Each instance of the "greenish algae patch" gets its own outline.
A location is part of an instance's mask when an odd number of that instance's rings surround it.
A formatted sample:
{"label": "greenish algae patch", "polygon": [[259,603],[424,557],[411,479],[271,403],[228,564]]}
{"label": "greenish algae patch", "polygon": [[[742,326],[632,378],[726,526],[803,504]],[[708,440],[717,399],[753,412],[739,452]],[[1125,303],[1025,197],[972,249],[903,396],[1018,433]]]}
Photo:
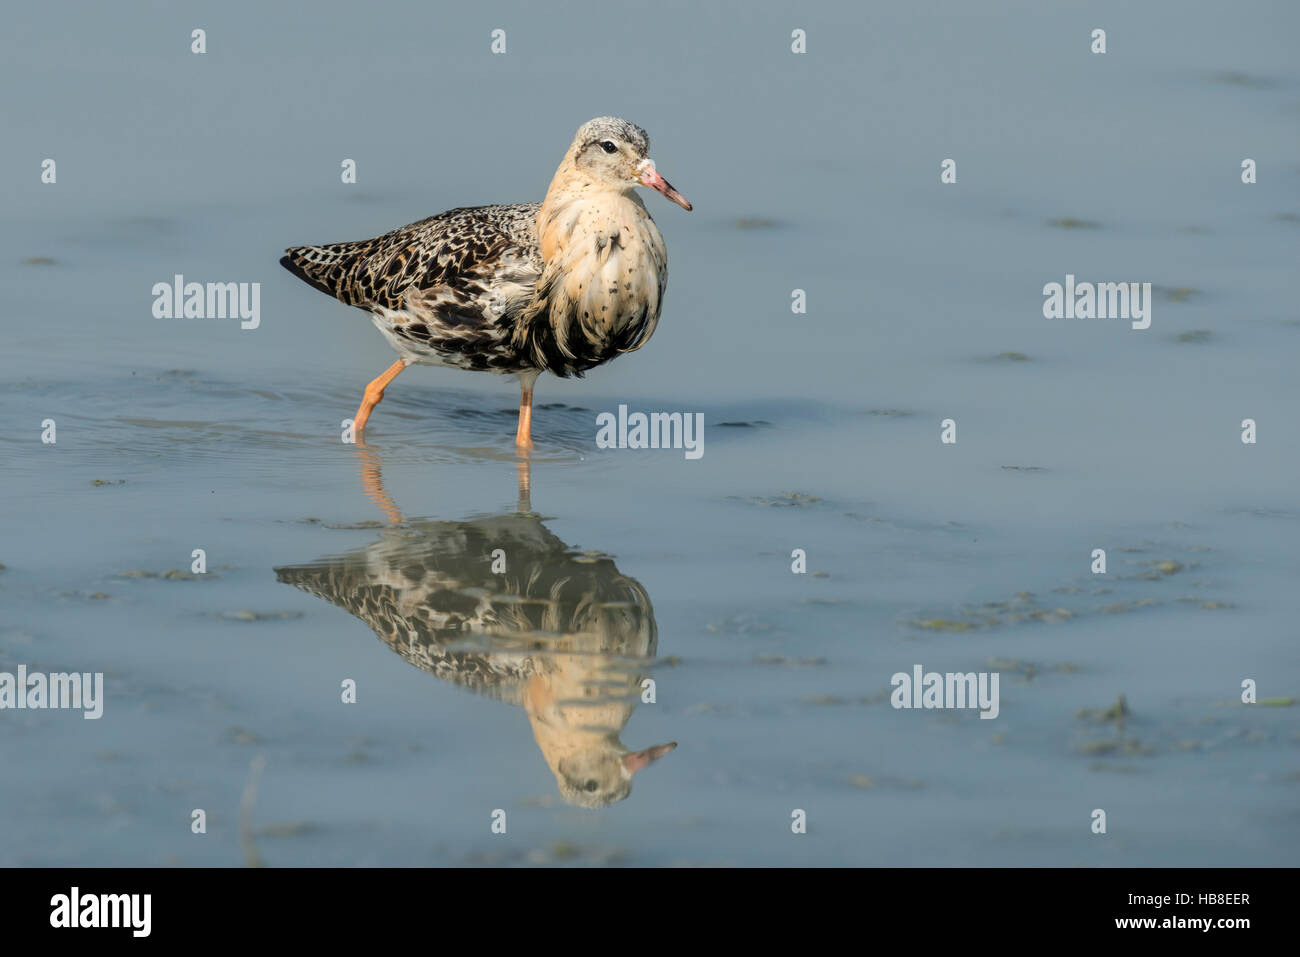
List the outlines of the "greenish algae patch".
{"label": "greenish algae patch", "polygon": [[1104,739],[1085,742],[1080,745],[1080,752],[1089,755],[1096,755],[1115,754],[1148,756],[1156,753],[1153,749],[1143,746],[1137,738],[1118,738]]}
{"label": "greenish algae patch", "polygon": [[973,630],[976,626],[969,622],[942,618],[911,619],[906,623],[913,627],[935,632],[965,632]]}
{"label": "greenish algae patch", "polygon": [[1074,230],[1087,229],[1095,229],[1099,228],[1099,224],[1093,221],[1072,217],[1059,217],[1049,221],[1048,225],[1055,228]]}
{"label": "greenish algae patch", "polygon": [[1114,723],[1118,728],[1122,728],[1126,720],[1131,714],[1124,694],[1120,692],[1117,696],[1116,702],[1106,709],[1081,709],[1076,712],[1076,717],[1097,723]]}
{"label": "greenish algae patch", "polygon": [[1181,562],[1171,559],[1161,559],[1146,563],[1149,567],[1138,576],[1145,580],[1156,580],[1176,574],[1186,567]]}

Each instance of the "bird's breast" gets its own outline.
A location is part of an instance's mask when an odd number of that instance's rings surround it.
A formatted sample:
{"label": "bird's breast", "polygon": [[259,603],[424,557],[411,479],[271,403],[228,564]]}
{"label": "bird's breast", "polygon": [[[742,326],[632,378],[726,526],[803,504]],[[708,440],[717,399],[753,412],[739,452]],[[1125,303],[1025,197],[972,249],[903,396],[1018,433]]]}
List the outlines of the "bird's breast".
{"label": "bird's breast", "polygon": [[580,199],[543,211],[539,221],[542,250],[553,277],[549,292],[549,320],[562,351],[575,357],[585,356],[590,366],[641,346],[648,338],[660,314],[667,275],[666,252],[662,236],[637,197],[617,195],[603,200]]}

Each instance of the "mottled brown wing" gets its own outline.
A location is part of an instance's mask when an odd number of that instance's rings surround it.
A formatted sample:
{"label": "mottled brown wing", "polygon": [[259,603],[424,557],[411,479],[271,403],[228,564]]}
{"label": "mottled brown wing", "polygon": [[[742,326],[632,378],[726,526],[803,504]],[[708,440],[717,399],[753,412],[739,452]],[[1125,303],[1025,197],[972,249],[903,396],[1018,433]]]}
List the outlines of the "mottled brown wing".
{"label": "mottled brown wing", "polygon": [[[445,303],[465,305],[483,298],[501,268],[514,282],[522,278],[520,272],[541,272],[541,261],[535,237],[536,204],[458,208],[403,227],[371,240],[289,248],[280,263],[301,279],[345,303],[364,308],[403,309],[409,292],[418,291],[432,304]],[[444,297],[426,293],[441,287],[448,291]]]}
{"label": "mottled brown wing", "polygon": [[310,284],[344,302],[380,314],[399,348],[406,343],[410,354],[427,357],[435,353],[448,365],[475,370],[516,373],[532,366],[511,344],[512,325],[531,299],[543,265],[536,238],[537,203],[455,209],[367,241],[291,248],[280,262]]}
{"label": "mottled brown wing", "polygon": [[521,254],[517,247],[504,247],[494,257],[473,263],[460,273],[440,275],[429,284],[427,279],[407,287],[398,316],[392,318],[391,329],[399,338],[437,352],[451,365],[473,370],[516,372],[533,367],[530,359],[512,346],[512,333],[516,319],[530,301],[541,270],[532,259]]}
{"label": "mottled brown wing", "polygon": [[449,650],[448,644],[482,633],[482,603],[458,593],[460,581],[403,582],[400,574],[378,578],[363,558],[355,557],[275,569],[278,580],[339,606],[369,626],[384,643],[409,663],[437,677],[489,697],[515,704],[521,702],[522,684],[530,673],[531,661],[490,654]]}

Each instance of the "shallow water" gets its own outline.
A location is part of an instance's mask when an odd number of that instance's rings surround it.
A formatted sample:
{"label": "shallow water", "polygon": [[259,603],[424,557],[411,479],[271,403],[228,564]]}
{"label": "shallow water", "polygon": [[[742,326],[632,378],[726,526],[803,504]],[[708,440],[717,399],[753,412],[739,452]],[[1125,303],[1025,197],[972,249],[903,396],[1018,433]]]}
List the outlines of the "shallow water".
{"label": "shallow water", "polygon": [[[521,3],[498,8],[510,52],[492,58],[482,17],[379,2],[371,19],[329,5],[313,20],[232,2],[188,22],[86,8],[75,18],[35,9],[5,42],[0,78],[31,93],[12,105],[0,263],[5,349],[0,355],[0,670],[104,671],[107,702],[98,722],[63,711],[0,711],[2,864],[513,864],[1252,865],[1293,863],[1300,830],[1297,617],[1300,446],[1294,439],[1300,80],[1290,48],[1297,14],[1277,5],[1089,5],[1087,17],[1015,3],[998,17],[943,3],[856,15],[851,7],[663,6],[663,15],[615,28],[578,3],[551,18]],[[611,111],[649,128],[659,169],[697,205],[692,214],[647,197],[669,246],[667,310],[651,345],[578,381],[540,380],[527,499],[513,452],[514,383],[444,370],[408,370],[388,391],[362,448],[340,442],[339,424],[392,355],[361,313],[328,301],[277,267],[284,245],[369,236],[452,205],[540,198],[573,127]],[[1041,287],[1065,277],[1155,283],[1153,325],[1043,319]],[[198,281],[261,281],[261,324],[152,318],[150,288],[178,273]],[[890,707],[890,678],[914,667],[1001,674],[1000,715]],[[597,449],[595,416],[618,408],[703,413],[706,453]],[[630,795],[605,782],[609,761],[671,741],[678,747],[635,775]],[[595,810],[568,804],[554,768],[564,758],[583,792],[616,801]],[[1108,29],[1110,53],[1086,53],[1092,26]],[[359,184],[338,184],[341,158],[357,158]],[[956,157],[959,183],[940,187],[938,164]],[[187,52],[194,25],[208,29],[208,54]],[[809,53],[788,53],[792,27],[808,29]],[[58,159],[58,184],[38,183],[42,157]],[[1239,183],[1242,157],[1259,161],[1259,184]],[[195,548],[206,550],[208,574],[186,577]],[[1245,678],[1272,704],[1239,704]],[[1108,574],[1090,574],[1092,549],[1107,549]],[[958,444],[940,444],[940,421],[957,420]],[[793,288],[807,290],[808,315],[790,314]],[[523,109],[520,92],[541,85],[552,94]],[[207,835],[190,833],[192,809],[207,810]],[[1092,809],[1107,810],[1107,834],[1090,833]],[[1258,444],[1239,441],[1246,417],[1258,421]],[[791,574],[792,549],[807,551],[807,574]],[[807,811],[808,833],[791,834],[793,809]],[[57,444],[39,441],[44,419],[57,421]]]}

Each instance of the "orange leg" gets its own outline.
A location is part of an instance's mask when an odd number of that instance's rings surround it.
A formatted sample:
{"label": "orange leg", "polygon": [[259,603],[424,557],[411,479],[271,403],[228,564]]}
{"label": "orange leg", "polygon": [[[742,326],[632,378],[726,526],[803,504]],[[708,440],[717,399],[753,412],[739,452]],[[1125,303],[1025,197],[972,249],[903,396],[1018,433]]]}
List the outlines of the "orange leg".
{"label": "orange leg", "polygon": [[531,463],[529,457],[525,455],[520,455],[517,462],[518,496],[517,509],[519,513],[524,514],[531,512],[530,484],[531,472]]}
{"label": "orange leg", "polygon": [[379,460],[374,451],[366,446],[363,440],[356,444],[356,450],[361,466],[361,480],[364,494],[378,505],[392,524],[399,524],[404,520],[396,505],[384,489]]}
{"label": "orange leg", "polygon": [[525,373],[520,375],[521,399],[515,446],[522,450],[529,450],[533,448],[533,443],[531,439],[531,424],[533,393],[533,385],[537,377],[537,373]]}
{"label": "orange leg", "polygon": [[383,373],[371,382],[366,387],[361,404],[354,419],[354,432],[359,433],[363,430],[374,407],[382,400],[386,388],[408,364],[407,360],[399,359]]}

